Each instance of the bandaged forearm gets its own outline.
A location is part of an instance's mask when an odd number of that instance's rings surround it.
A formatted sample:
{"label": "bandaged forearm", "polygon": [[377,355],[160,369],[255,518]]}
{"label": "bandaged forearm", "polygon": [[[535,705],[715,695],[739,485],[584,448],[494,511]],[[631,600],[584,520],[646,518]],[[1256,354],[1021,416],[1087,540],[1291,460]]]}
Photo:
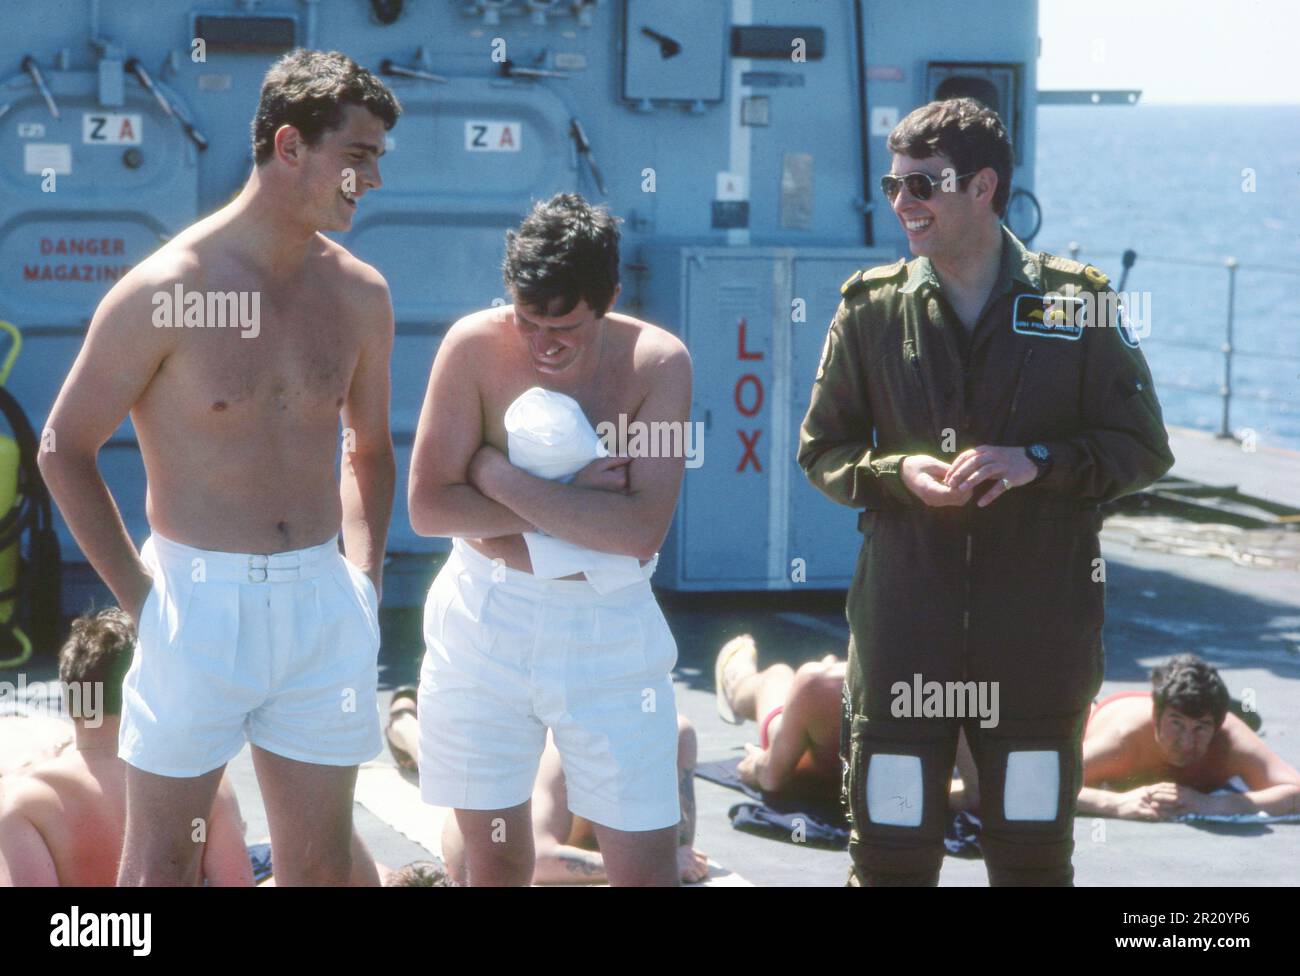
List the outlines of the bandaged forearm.
{"label": "bandaged forearm", "polygon": [[535,387],[516,398],[505,414],[511,470],[500,481],[497,499],[542,531],[524,534],[534,574],[547,579],[583,573],[597,590],[606,591],[644,579],[638,556],[646,544],[630,527],[647,524],[638,499],[634,496],[564,484],[595,459],[609,455],[574,398]]}

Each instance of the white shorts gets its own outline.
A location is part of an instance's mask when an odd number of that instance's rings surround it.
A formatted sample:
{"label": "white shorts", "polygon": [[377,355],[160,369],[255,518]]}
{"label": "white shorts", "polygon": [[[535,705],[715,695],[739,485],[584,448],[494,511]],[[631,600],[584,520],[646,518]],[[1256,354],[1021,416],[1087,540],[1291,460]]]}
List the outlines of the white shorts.
{"label": "white shorts", "polygon": [[246,740],[279,756],[313,764],[347,766],[373,759],[382,749],[377,700],[377,658],[380,640],[376,594],[366,575],[341,555],[336,539],[314,547],[266,556],[201,550],[153,534],[140,552],[155,581],[141,611],[137,647],[124,683],[118,757],[141,770],[172,777],[195,777],[221,766],[238,754]]}
{"label": "white shorts", "polygon": [[432,805],[473,810],[505,810],[529,800],[549,727],[562,760],[569,809],[577,816],[617,830],[642,831],[671,827],[680,821],[677,775],[677,717],[670,673],[678,656],[674,639],[647,580],[601,595],[585,580],[547,580],[497,564],[461,540],[455,540],[451,554],[430,589],[423,618],[426,647],[418,699],[420,730],[419,767],[422,798]]}

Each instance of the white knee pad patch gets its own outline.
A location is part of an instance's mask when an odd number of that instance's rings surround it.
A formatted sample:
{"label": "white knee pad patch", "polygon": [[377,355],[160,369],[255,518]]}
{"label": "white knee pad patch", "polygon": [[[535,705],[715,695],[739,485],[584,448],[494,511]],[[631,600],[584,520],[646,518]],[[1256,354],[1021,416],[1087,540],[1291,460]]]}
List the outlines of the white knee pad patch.
{"label": "white knee pad patch", "polygon": [[922,821],[923,782],[921,758],[913,755],[873,754],[868,764],[866,790],[869,819],[874,823],[918,828]]}
{"label": "white knee pad patch", "polygon": [[1060,761],[1058,752],[1051,750],[1038,751],[1015,751],[1008,754],[1004,795],[1004,815],[1007,820],[1038,821],[1056,820],[1060,788]]}

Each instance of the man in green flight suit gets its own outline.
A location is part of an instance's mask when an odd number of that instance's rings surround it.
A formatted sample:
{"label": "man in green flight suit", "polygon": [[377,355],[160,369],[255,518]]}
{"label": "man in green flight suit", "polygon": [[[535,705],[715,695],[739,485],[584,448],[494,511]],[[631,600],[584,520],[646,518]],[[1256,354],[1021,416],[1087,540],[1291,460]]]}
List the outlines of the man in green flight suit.
{"label": "man in green flight suit", "polygon": [[[979,102],[965,98],[930,103],[906,116],[889,136],[892,169],[881,184],[917,258],[852,275],[831,324],[800,436],[798,460],[813,485],[836,502],[858,509],[863,542],[846,604],[851,633],[846,683],[847,797],[853,824],[851,885],[937,884],[942,859],[946,803],[959,730],[964,729],[979,772],[983,850],[991,884],[1072,884],[1073,814],[1082,779],[1081,742],[1088,707],[1103,677],[1104,570],[1099,559],[1099,504],[1152,484],[1174,463],[1149,370],[1106,276],[1092,266],[1028,250],[1001,223],[1010,190],[1013,151],[1000,118]],[[993,714],[977,714],[974,702],[994,703]]]}

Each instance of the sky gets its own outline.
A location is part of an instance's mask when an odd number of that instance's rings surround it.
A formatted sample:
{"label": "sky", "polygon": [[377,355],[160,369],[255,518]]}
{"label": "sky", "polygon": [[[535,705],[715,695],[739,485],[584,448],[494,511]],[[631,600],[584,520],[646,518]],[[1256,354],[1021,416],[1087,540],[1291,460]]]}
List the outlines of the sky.
{"label": "sky", "polygon": [[1038,80],[1038,89],[1139,88],[1145,104],[1300,104],[1300,0],[1039,0],[1039,33],[1042,43]]}

